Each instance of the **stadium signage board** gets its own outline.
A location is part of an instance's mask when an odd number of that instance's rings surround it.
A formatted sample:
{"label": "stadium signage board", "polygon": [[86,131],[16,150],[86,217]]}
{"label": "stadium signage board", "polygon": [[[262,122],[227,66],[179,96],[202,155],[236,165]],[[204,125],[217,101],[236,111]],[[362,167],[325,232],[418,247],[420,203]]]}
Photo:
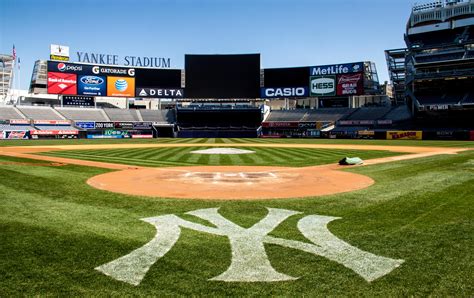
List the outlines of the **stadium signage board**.
{"label": "stadium signage board", "polygon": [[184,94],[184,90],[182,89],[157,88],[136,88],[136,95],[137,97],[150,98],[183,98]]}
{"label": "stadium signage board", "polygon": [[108,76],[107,79],[107,96],[122,97],[134,97],[135,95],[135,80],[134,78],[126,77],[122,77]]}
{"label": "stadium signage board", "polygon": [[64,94],[73,95],[77,94],[77,75],[69,73],[48,72],[47,77],[47,94]]}
{"label": "stadium signage board", "polygon": [[145,130],[152,129],[152,122],[134,122],[133,125],[133,129],[140,129]]}
{"label": "stadium signage board", "polygon": [[310,95],[313,96],[335,96],[336,94],[336,78],[335,74],[330,76],[320,76],[310,77]]}
{"label": "stadium signage board", "polygon": [[354,73],[356,74],[337,75],[337,96],[347,96],[360,95],[364,93],[363,78],[363,73]]}
{"label": "stadium signage board", "polygon": [[340,64],[332,65],[316,66],[310,67],[310,76],[335,75],[342,74],[356,73],[365,71],[364,70],[364,66],[363,62],[357,62],[355,63]]}
{"label": "stadium signage board", "polygon": [[422,131],[387,131],[386,134],[387,139],[392,140],[421,140],[422,138]]}
{"label": "stadium signage board", "polygon": [[90,96],[72,96],[68,95],[62,97],[62,105],[65,106],[85,107],[93,107],[94,105],[94,98]]}
{"label": "stadium signage board", "polygon": [[56,125],[70,125],[71,122],[68,120],[33,120],[33,124],[36,125],[51,125],[55,126]]}
{"label": "stadium signage board", "polygon": [[96,122],[95,124],[95,128],[98,129],[111,129],[115,128],[114,123],[115,122]]}
{"label": "stadium signage board", "polygon": [[95,127],[95,122],[91,121],[92,122],[79,121],[77,122],[75,122],[75,126],[79,127],[83,129],[94,129]]}
{"label": "stadium signage board", "polygon": [[51,44],[50,47],[50,58],[51,60],[64,61],[69,61],[69,47],[60,45]]}
{"label": "stadium signage board", "polygon": [[74,74],[80,74],[87,75],[92,74],[92,69],[93,65],[89,65],[73,63],[60,62],[52,61],[48,61],[47,64],[47,69],[48,73],[50,72],[54,72]]}
{"label": "stadium signage board", "polygon": [[78,94],[82,95],[105,96],[106,94],[106,77],[98,76],[86,75],[88,76],[79,76],[78,83]]}
{"label": "stadium signage board", "polygon": [[287,121],[289,122],[264,122],[262,123],[262,127],[279,128],[298,128],[298,122],[296,121],[292,121],[294,122]]}
{"label": "stadium signage board", "polygon": [[10,119],[9,122],[9,124],[24,125],[28,125],[30,124],[30,120],[26,119]]}
{"label": "stadium signage board", "polygon": [[78,134],[78,130],[31,130],[30,133],[32,135],[76,135]]}
{"label": "stadium signage board", "polygon": [[165,68],[170,68],[171,64],[171,59],[162,57],[151,57],[129,56],[124,56],[122,60],[119,55],[110,54],[96,53],[90,53],[77,51],[76,54],[78,62],[96,64],[121,65],[136,67],[142,67]]}
{"label": "stadium signage board", "polygon": [[261,88],[261,98],[270,98],[291,97],[307,97],[309,93],[309,88],[307,87],[283,87],[281,88]]}
{"label": "stadium signage board", "polygon": [[134,124],[131,122],[114,122],[114,128],[119,129],[132,129],[134,128]]}

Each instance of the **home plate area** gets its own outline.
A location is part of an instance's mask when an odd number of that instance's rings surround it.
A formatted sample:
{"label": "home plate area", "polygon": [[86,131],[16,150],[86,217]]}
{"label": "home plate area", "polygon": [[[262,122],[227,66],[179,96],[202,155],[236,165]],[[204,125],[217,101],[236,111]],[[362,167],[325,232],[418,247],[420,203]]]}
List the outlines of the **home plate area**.
{"label": "home plate area", "polygon": [[365,188],[375,183],[372,179],[366,176],[338,170],[333,166],[326,165],[301,168],[238,166],[218,166],[163,168],[145,168],[131,169],[103,174],[90,178],[87,183],[95,188],[132,195],[155,197],[192,199],[230,200],[274,199],[311,197],[351,191]]}

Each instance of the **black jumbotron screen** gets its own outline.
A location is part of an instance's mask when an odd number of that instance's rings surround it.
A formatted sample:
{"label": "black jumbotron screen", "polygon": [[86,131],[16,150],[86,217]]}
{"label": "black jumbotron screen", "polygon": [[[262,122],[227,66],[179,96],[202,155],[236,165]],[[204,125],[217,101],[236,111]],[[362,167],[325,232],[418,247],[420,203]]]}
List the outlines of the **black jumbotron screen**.
{"label": "black jumbotron screen", "polygon": [[242,55],[185,55],[185,69],[186,85],[185,94],[187,98],[258,98],[260,94],[260,54],[244,54]]}
{"label": "black jumbotron screen", "polygon": [[264,69],[264,87],[296,87],[309,86],[309,79],[310,67],[297,67],[295,68],[282,68]]}
{"label": "black jumbotron screen", "polygon": [[135,71],[136,82],[136,86],[145,87],[175,88],[181,88],[181,69],[154,69],[140,68],[136,68]]}

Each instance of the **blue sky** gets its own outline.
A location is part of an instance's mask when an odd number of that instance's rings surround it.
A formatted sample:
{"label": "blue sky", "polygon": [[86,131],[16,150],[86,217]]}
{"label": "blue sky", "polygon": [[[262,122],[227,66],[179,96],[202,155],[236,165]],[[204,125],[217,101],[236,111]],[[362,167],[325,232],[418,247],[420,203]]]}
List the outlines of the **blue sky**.
{"label": "blue sky", "polygon": [[385,49],[404,47],[403,34],[414,1],[410,0],[232,0],[134,0],[0,0],[0,53],[11,54],[13,43],[21,60],[21,87],[25,90],[29,86],[34,60],[49,58],[49,47],[51,43],[70,46],[72,60],[77,62],[76,51],[136,56],[170,57],[172,68],[183,68],[185,54],[261,53],[262,68],[332,64],[370,60],[376,63],[381,81],[388,80],[384,53]]}

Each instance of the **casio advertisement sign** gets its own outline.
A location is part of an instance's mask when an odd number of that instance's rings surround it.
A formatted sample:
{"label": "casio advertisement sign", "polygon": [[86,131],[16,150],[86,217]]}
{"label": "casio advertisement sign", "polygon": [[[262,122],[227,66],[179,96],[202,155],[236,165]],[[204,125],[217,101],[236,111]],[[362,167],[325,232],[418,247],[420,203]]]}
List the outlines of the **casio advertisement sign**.
{"label": "casio advertisement sign", "polygon": [[309,88],[307,87],[287,87],[285,88],[261,88],[261,98],[273,98],[294,97],[307,97],[309,93]]}
{"label": "casio advertisement sign", "polygon": [[318,66],[310,67],[310,76],[335,75],[342,74],[356,73],[365,71],[364,70],[364,66],[363,62],[358,62],[356,63],[340,64],[332,65]]}
{"label": "casio advertisement sign", "polygon": [[159,88],[158,88],[136,88],[136,95],[137,97],[148,98],[183,98],[184,94],[184,90],[182,89]]}
{"label": "casio advertisement sign", "polygon": [[310,95],[313,96],[335,96],[336,94],[336,77],[337,76],[334,75],[330,76],[322,76],[310,77]]}

